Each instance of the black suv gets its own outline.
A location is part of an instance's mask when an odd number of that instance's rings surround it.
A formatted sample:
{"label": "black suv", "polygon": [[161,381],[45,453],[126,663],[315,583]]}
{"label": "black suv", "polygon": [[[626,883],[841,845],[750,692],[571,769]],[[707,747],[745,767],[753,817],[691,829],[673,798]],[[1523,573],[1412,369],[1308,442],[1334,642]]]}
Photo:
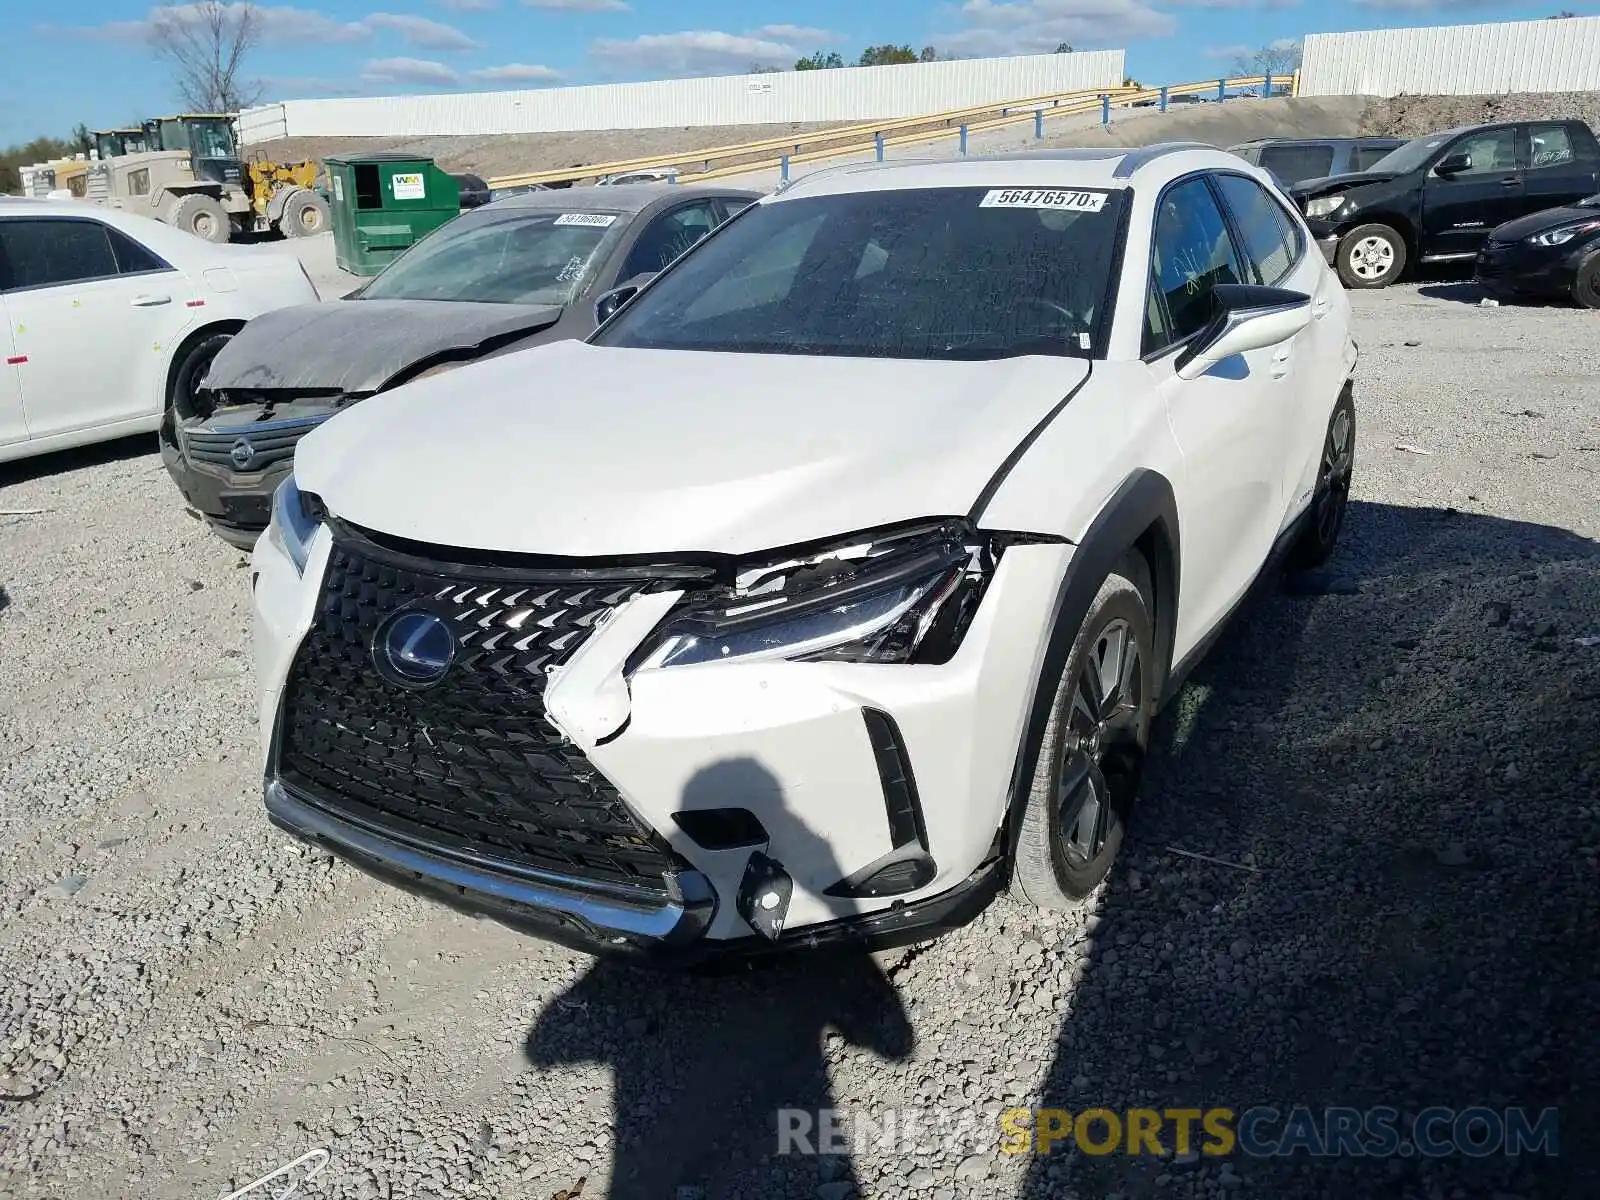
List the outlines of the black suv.
{"label": "black suv", "polygon": [[1276,138],[1254,139],[1228,148],[1230,152],[1268,171],[1285,189],[1306,180],[1366,171],[1392,151],[1405,144],[1405,139],[1389,137],[1302,138]]}
{"label": "black suv", "polygon": [[1399,278],[1408,262],[1472,261],[1494,227],[1522,216],[1575,201],[1600,191],[1600,146],[1592,130],[1580,120],[1478,125],[1432,134],[1408,142],[1365,171],[1303,181],[1291,190],[1324,254],[1349,288],[1383,287]]}

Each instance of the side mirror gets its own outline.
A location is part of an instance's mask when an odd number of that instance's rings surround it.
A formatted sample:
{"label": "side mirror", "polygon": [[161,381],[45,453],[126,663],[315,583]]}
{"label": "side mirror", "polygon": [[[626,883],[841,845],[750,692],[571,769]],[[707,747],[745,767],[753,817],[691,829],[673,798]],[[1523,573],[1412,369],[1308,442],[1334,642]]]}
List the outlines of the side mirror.
{"label": "side mirror", "polygon": [[1229,284],[1214,287],[1212,317],[1174,361],[1177,374],[1184,379],[1198,378],[1220,362],[1235,355],[1286,341],[1310,324],[1310,296],[1291,290],[1251,285]]}
{"label": "side mirror", "polygon": [[1453,152],[1443,157],[1436,165],[1434,170],[1437,175],[1446,178],[1470,170],[1472,166],[1472,160],[1469,154],[1462,152]]}
{"label": "side mirror", "polygon": [[636,275],[623,283],[601,294],[595,301],[594,312],[597,326],[603,324],[630,301],[655,274],[653,271]]}

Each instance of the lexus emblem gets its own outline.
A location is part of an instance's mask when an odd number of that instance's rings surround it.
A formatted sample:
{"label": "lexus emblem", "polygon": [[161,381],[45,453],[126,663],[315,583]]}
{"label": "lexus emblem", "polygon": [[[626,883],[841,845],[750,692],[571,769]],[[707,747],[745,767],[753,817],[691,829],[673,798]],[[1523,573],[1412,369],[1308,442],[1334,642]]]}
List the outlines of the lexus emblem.
{"label": "lexus emblem", "polygon": [[381,673],[393,682],[412,688],[426,688],[438,683],[446,674],[456,655],[457,645],[450,625],[440,617],[428,612],[412,610],[400,613],[379,627],[372,643],[373,658]]}

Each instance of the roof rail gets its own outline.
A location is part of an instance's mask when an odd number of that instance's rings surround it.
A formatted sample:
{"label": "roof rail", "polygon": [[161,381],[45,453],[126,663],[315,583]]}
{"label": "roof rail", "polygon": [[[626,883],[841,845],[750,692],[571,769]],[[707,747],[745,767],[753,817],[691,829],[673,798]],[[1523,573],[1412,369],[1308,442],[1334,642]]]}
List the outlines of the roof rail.
{"label": "roof rail", "polygon": [[1207,150],[1223,152],[1213,144],[1195,141],[1157,143],[1129,152],[1112,174],[1114,178],[1125,179],[1147,164],[1167,155],[1195,150]]}

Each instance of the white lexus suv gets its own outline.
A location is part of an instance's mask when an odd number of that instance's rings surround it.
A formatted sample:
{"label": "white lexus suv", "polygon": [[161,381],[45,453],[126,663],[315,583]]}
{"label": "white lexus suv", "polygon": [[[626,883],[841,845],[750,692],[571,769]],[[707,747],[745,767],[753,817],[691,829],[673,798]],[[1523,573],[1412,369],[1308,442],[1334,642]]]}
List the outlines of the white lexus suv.
{"label": "white lexus suv", "polygon": [[1343,518],[1355,448],[1350,313],[1344,293],[1268,175],[1215,148],[1175,145],[840,169],[811,176],[752,206],[638,292],[591,337],[461,367],[367,401],[303,441],[253,566],[266,806],[275,823],[403,886],[577,947],[672,960],[834,943],[903,944],[968,920],[1003,886],[1043,907],[1076,903],[1104,877],[1124,836],[1154,715],[1257,577],[1280,562],[1304,568],[1330,555]]}

